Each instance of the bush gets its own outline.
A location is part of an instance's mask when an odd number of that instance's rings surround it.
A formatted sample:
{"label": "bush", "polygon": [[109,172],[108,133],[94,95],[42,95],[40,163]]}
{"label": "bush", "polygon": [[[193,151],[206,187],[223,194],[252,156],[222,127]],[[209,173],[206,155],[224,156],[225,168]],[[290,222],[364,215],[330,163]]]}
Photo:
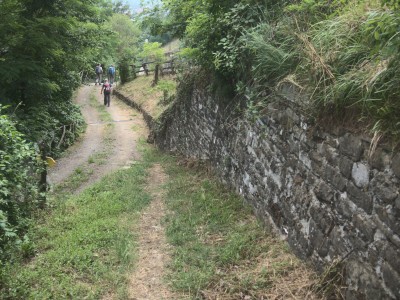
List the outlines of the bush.
{"label": "bush", "polygon": [[0,115],[0,262],[9,257],[15,248],[23,244],[25,230],[27,229],[28,221],[34,209],[38,208],[39,202],[38,177],[41,167],[41,162],[38,160],[39,154],[32,144],[26,142],[23,135],[17,131],[14,123],[6,115]]}
{"label": "bush", "polygon": [[71,145],[82,132],[84,128],[85,123],[78,106],[73,104],[71,101],[54,101],[50,103],[43,103],[35,107],[31,107],[24,110],[19,110],[17,111],[19,122],[16,128],[25,135],[26,139],[32,142],[41,144],[47,155],[57,157],[61,154],[61,152]]}

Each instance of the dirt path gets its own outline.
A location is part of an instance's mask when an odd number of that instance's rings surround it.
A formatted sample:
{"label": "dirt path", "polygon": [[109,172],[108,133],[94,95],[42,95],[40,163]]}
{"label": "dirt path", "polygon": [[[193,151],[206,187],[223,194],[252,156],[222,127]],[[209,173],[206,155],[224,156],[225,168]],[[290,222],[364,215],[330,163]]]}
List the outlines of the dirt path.
{"label": "dirt path", "polygon": [[[134,161],[141,158],[136,148],[139,139],[147,137],[148,133],[146,125],[141,115],[120,101],[116,97],[112,97],[110,107],[105,108],[112,118],[113,127],[111,133],[106,133],[105,127],[107,123],[101,122],[98,110],[90,102],[91,95],[95,95],[96,101],[103,106],[103,101],[99,86],[82,86],[78,92],[76,102],[81,108],[84,117],[88,125],[86,132],[75,145],[66,152],[63,158],[59,159],[55,168],[49,170],[49,181],[55,185],[62,183],[78,168],[93,168],[90,178],[82,184],[75,192],[79,192],[94,182],[100,179],[107,174],[130,164]],[[171,293],[163,282],[164,267],[168,261],[168,248],[165,238],[165,234],[161,222],[165,212],[161,187],[166,180],[166,176],[161,167],[157,165],[151,169],[150,177],[148,181],[148,192],[152,195],[153,200],[147,209],[142,213],[137,230],[140,237],[139,241],[138,260],[134,273],[130,277],[130,286],[128,287],[130,299],[142,300],[183,299]],[[92,165],[88,163],[89,158],[105,149],[110,152],[104,163]],[[106,146],[106,135],[112,137]],[[113,295],[109,295],[104,299],[113,299]]]}
{"label": "dirt path", "polygon": [[160,165],[155,165],[151,170],[148,182],[148,191],[152,196],[153,200],[147,209],[142,213],[137,230],[139,233],[139,246],[138,259],[135,270],[130,279],[129,299],[140,300],[150,300],[183,299],[183,297],[175,294],[170,291],[163,281],[165,266],[169,260],[168,254],[169,250],[168,245],[165,238],[164,229],[161,223],[165,213],[162,186],[167,178]]}
{"label": "dirt path", "polygon": [[[98,151],[102,147],[104,128],[104,126],[89,126],[83,136],[81,136],[78,142],[68,149],[63,158],[57,160],[55,168],[49,170],[49,180],[51,184],[58,184],[63,181],[72,174],[77,167],[85,163],[89,157]],[[90,105],[90,95],[94,87],[85,85],[80,88],[77,94],[76,102],[81,108],[82,113],[87,123],[90,124],[101,122],[99,116],[95,108]]]}
{"label": "dirt path", "polygon": [[[119,168],[132,163],[132,161],[140,159],[140,155],[136,150],[136,145],[140,137],[146,138],[148,134],[147,129],[141,115],[120,101],[118,101],[116,97],[112,97],[111,106],[106,108],[113,121],[114,127],[111,136],[113,141],[111,145],[107,145],[108,157],[104,163],[98,165],[92,166],[94,169],[88,181],[79,188],[78,192],[107,174],[114,171]],[[90,157],[102,151],[106,148],[104,137],[106,123],[101,122],[98,111],[90,103],[90,98],[91,94],[95,95],[98,103],[103,105],[103,97],[100,93],[100,86],[82,86],[77,94],[76,103],[81,106],[82,113],[88,125],[87,129],[85,133],[76,144],[69,149],[63,158],[59,159],[55,168],[49,170],[49,180],[51,184],[58,184],[65,180],[73,173],[76,168],[84,166],[88,161]]]}

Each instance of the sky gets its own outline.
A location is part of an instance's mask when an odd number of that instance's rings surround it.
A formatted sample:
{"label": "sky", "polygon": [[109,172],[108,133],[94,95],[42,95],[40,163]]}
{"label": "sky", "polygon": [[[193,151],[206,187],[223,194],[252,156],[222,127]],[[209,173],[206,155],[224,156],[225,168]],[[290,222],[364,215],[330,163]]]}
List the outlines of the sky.
{"label": "sky", "polygon": [[[141,9],[141,0],[125,0],[122,2],[125,2],[130,5],[131,9],[136,12]],[[145,0],[144,3],[150,2],[150,6],[155,4],[151,4],[151,2],[155,3],[160,2],[162,2],[158,0],[154,0],[148,1],[150,0]]]}
{"label": "sky", "polygon": [[124,2],[128,3],[133,11],[135,11],[140,8],[140,0],[128,0],[124,1]]}

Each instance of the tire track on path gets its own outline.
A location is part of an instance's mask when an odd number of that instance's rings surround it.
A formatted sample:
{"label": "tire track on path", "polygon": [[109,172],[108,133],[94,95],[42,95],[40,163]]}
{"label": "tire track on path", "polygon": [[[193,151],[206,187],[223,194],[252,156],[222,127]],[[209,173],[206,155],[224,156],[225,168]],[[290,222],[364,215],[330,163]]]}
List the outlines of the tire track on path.
{"label": "tire track on path", "polygon": [[[105,108],[110,115],[114,124],[110,135],[112,142],[106,147],[104,140],[106,123],[101,122],[100,116],[96,108],[90,105],[90,97],[92,93],[94,94],[98,105],[103,105],[103,95],[100,95],[101,86],[92,86],[82,86],[79,90],[75,101],[81,108],[82,113],[88,125],[86,131],[79,140],[79,141],[70,148],[63,157],[58,160],[55,168],[49,170],[49,182],[56,185],[67,179],[78,167],[89,168],[93,170],[88,180],[81,185],[75,192],[79,192],[104,176],[124,166],[129,165],[135,160],[140,159],[140,155],[136,149],[137,142],[141,137],[145,137],[149,134],[141,115],[117,99],[117,97],[112,97],[111,103],[110,107]],[[108,149],[107,157],[103,164],[89,164],[88,161],[91,156],[105,149]]]}
{"label": "tire track on path", "polygon": [[150,175],[147,181],[148,182],[147,189],[153,198],[150,204],[146,210],[142,212],[138,225],[137,231],[139,238],[139,244],[138,257],[134,271],[130,276],[129,299],[134,300],[165,300],[188,299],[183,296],[172,292],[163,280],[166,272],[166,266],[170,260],[169,254],[170,250],[169,246],[166,241],[165,230],[162,221],[166,212],[164,202],[163,185],[166,181],[167,177],[160,165],[156,164],[150,170]]}

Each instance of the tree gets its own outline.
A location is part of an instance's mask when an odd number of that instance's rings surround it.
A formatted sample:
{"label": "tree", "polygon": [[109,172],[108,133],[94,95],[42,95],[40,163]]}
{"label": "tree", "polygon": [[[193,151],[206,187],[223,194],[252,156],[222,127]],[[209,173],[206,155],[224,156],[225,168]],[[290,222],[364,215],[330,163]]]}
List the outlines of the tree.
{"label": "tree", "polygon": [[0,104],[0,268],[1,262],[8,258],[9,253],[5,249],[13,249],[21,243],[17,242],[21,240],[25,232],[27,223],[25,220],[38,205],[38,195],[37,178],[31,175],[39,172],[40,163],[36,159],[37,153],[32,144],[25,141],[23,135],[16,130],[15,124],[11,121],[9,117],[2,115],[2,108]]}
{"label": "tree", "polygon": [[113,32],[112,39],[112,45],[114,53],[113,56],[118,60],[124,57],[129,56],[134,56],[135,53],[137,53],[138,41],[141,32],[139,28],[128,16],[121,14],[114,14],[107,23],[109,30]]}
{"label": "tree", "polygon": [[[101,31],[101,15],[100,0],[83,1],[79,0],[51,1],[25,0],[5,0],[0,2],[0,11],[2,16],[0,23],[1,48],[0,53],[0,75],[4,83],[0,92],[0,102],[18,106],[17,114],[22,121],[35,108],[42,107],[46,109],[53,108],[69,103],[73,92],[80,84],[80,72],[88,67],[102,48]],[[48,131],[57,131],[57,128],[49,128],[47,124],[37,120],[44,138]],[[61,106],[51,118],[60,119],[64,118]],[[33,137],[38,135],[30,130],[26,133],[28,139],[37,142]]]}
{"label": "tree", "polygon": [[108,60],[112,62],[116,61],[118,66],[118,67],[122,84],[132,79],[130,67],[134,62],[135,55],[138,51],[138,42],[141,31],[136,23],[127,16],[122,14],[114,14],[107,23],[108,30],[113,33],[110,37],[110,47]]}

